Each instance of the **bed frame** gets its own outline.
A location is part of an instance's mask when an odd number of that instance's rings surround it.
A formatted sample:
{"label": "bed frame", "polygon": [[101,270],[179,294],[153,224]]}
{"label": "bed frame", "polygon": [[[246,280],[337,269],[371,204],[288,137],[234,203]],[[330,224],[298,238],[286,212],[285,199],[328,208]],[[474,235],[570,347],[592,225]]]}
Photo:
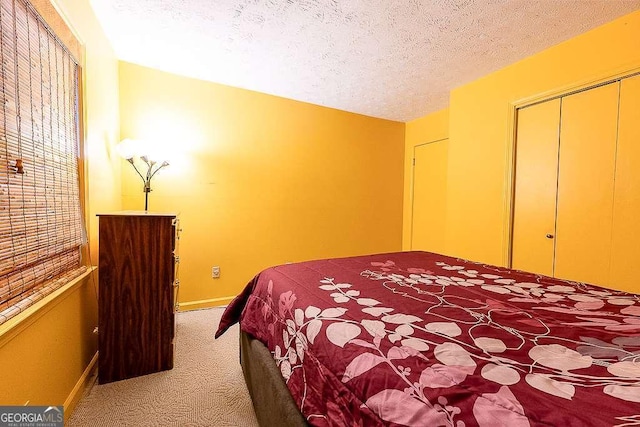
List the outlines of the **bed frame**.
{"label": "bed frame", "polygon": [[261,342],[244,332],[240,330],[240,361],[243,373],[256,415],[258,422],[261,426],[306,427],[308,424],[296,405],[270,352]]}

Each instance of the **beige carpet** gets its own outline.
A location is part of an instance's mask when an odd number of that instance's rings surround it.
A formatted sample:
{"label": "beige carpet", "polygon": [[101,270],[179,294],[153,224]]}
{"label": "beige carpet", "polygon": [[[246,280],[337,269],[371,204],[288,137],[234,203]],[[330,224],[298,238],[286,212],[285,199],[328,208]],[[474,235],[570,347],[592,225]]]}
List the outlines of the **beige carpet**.
{"label": "beige carpet", "polygon": [[217,308],[179,313],[177,317],[177,330],[174,366],[172,370],[102,385],[96,383],[84,396],[69,420],[67,426],[258,426],[239,363],[238,324],[233,327],[216,341],[213,336],[224,309]]}

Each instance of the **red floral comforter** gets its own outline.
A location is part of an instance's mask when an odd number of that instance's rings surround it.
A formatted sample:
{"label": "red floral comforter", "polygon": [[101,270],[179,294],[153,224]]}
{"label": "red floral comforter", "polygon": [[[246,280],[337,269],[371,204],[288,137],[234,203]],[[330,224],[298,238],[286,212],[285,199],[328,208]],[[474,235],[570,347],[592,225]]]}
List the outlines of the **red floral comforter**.
{"label": "red floral comforter", "polygon": [[282,265],[262,271],[227,308],[216,337],[239,319],[242,329],[262,341],[271,351],[300,410],[312,425],[358,426],[395,425],[418,426],[520,426],[539,425],[562,426],[640,426],[640,296],[422,252],[406,252]]}

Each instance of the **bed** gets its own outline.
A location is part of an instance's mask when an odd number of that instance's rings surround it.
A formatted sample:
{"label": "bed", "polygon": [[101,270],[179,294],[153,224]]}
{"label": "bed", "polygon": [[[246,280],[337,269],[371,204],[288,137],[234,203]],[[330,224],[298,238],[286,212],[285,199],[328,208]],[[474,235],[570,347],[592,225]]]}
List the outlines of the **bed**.
{"label": "bed", "polygon": [[258,274],[226,309],[215,336],[219,336],[234,323],[240,321],[243,370],[261,425],[368,426],[557,426],[640,426],[640,296],[424,252],[404,252],[287,264],[270,268]]}

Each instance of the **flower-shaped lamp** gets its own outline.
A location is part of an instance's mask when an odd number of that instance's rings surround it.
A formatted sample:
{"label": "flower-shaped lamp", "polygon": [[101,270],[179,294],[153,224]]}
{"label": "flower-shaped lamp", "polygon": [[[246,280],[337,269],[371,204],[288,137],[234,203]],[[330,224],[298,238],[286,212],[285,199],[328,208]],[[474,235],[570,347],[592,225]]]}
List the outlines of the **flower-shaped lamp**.
{"label": "flower-shaped lamp", "polygon": [[[149,144],[142,141],[130,139],[124,139],[116,146],[116,150],[120,156],[129,162],[143,181],[144,185],[143,190],[145,194],[145,211],[148,211],[148,195],[151,190],[151,180],[160,169],[169,165],[168,161],[163,159],[159,161],[153,153],[153,147]],[[141,172],[146,166],[146,174]],[[136,164],[140,165],[140,169]]]}

